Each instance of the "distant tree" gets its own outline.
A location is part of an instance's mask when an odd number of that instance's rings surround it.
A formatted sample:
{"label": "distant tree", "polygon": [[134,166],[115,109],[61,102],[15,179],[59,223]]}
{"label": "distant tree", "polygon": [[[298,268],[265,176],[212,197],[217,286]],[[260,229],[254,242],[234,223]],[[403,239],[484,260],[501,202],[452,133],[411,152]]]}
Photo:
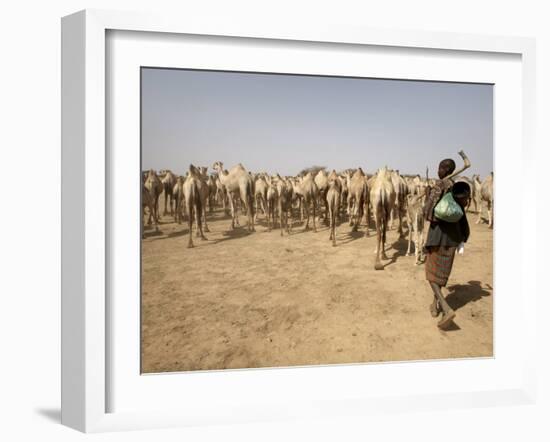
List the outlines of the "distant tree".
{"label": "distant tree", "polygon": [[305,168],[299,172],[299,176],[304,176],[308,173],[311,172],[311,173],[314,177],[318,172],[322,170],[326,170],[326,167],[324,166],[319,166],[315,165],[307,168]]}

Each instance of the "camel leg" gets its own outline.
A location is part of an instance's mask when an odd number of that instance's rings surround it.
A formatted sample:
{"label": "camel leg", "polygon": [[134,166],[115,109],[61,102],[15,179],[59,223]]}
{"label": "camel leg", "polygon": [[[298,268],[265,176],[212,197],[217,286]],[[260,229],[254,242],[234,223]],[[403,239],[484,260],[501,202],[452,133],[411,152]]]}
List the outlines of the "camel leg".
{"label": "camel leg", "polygon": [[384,268],[381,262],[380,255],[381,246],[382,238],[382,231],[381,221],[377,217],[376,221],[377,241],[376,257],[375,262],[375,270],[383,270]]}
{"label": "camel leg", "polygon": [[331,209],[330,218],[332,242],[332,246],[335,247],[336,245],[335,226],[336,220],[336,216],[337,214],[332,210]]}
{"label": "camel leg", "polygon": [[[412,234],[412,230],[409,225],[408,240],[408,246],[406,254],[406,256],[410,256],[411,254],[411,250]],[[415,248],[415,255],[416,253],[416,246]]]}
{"label": "camel leg", "polygon": [[305,210],[306,222],[305,226],[304,227],[304,231],[310,230],[309,229],[310,214],[309,207],[309,201],[305,200],[304,201],[302,209]]}
{"label": "camel leg", "polygon": [[366,225],[365,237],[369,237],[369,232],[370,214],[370,207],[368,203],[368,202],[364,205],[366,206],[365,210],[366,216],[366,221],[365,219]]}
{"label": "camel leg", "polygon": [[313,211],[313,228],[315,233],[317,232],[316,223],[316,204],[315,199],[312,199]]}
{"label": "camel leg", "polygon": [[[197,229],[198,237],[199,235],[202,240],[207,240],[207,239],[204,234],[201,217],[200,215],[197,220]],[[206,207],[204,206],[203,205],[202,210],[204,216],[205,224],[206,222]]]}
{"label": "camel leg", "polygon": [[489,201],[487,207],[489,222],[489,228],[493,229],[493,206],[492,201]]}
{"label": "camel leg", "polygon": [[381,257],[384,261],[388,259],[385,251],[386,242],[387,224],[387,219],[383,219],[382,222],[382,240]]}
{"label": "camel leg", "polygon": [[279,209],[280,227],[280,235],[283,236],[283,227],[284,229],[283,220],[283,212],[282,207],[283,206],[279,205]]}
{"label": "camel leg", "polygon": [[476,221],[476,224],[480,224],[481,222],[482,215],[483,209],[483,201],[481,201],[480,204],[479,212],[478,217]]}
{"label": "camel leg", "polygon": [[286,216],[287,232],[289,234],[291,233],[293,221],[292,212],[292,208],[290,205],[290,210],[288,211]]}
{"label": "camel leg", "polygon": [[195,216],[196,230],[195,235],[197,238],[200,237],[200,232],[198,227],[199,225],[199,223],[202,217],[202,215],[201,211],[197,210],[196,206],[195,209]]}
{"label": "camel leg", "polygon": [[194,219],[193,212],[193,208],[188,205],[187,207],[188,215],[189,213],[188,219],[189,235],[188,248],[193,248],[194,246],[192,239],[192,235],[193,217]]}
{"label": "camel leg", "polygon": [[[206,211],[206,207],[205,204],[202,208],[203,217],[204,221],[204,231],[206,232],[210,232],[210,231],[207,224]],[[201,228],[201,233],[203,229],[202,230],[202,225]],[[204,235],[202,235],[203,237],[204,239]],[[206,201],[205,202],[206,204]]]}
{"label": "camel leg", "polygon": [[233,199],[231,195],[230,194],[229,200],[231,217],[232,219],[231,228],[234,229],[235,229],[235,209]]}

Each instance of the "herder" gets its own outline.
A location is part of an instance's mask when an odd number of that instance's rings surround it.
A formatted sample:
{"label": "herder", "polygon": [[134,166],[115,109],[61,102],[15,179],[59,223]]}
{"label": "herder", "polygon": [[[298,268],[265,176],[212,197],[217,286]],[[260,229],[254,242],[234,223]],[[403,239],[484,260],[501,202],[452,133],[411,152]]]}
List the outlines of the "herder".
{"label": "herder", "polygon": [[[426,279],[429,283],[434,295],[433,301],[430,307],[430,311],[433,317],[438,317],[441,312],[443,316],[437,325],[444,330],[452,321],[455,316],[455,312],[448,304],[443,296],[441,288],[446,286],[453,264],[455,253],[462,253],[464,244],[468,239],[470,232],[465,210],[471,195],[471,190],[469,184],[462,182],[453,183],[452,179],[456,165],[452,159],[445,159],[439,164],[438,175],[440,179],[430,190],[424,208],[425,219],[430,222],[425,248],[427,256],[425,264]],[[437,205],[449,191],[455,202],[459,204],[462,211],[458,213],[459,219],[455,221],[445,221],[436,217],[434,213]]]}

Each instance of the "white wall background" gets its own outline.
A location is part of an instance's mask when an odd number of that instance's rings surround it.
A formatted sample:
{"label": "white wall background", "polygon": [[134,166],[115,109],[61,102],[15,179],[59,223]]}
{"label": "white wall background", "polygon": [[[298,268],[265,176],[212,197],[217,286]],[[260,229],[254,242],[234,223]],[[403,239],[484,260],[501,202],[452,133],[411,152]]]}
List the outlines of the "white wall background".
{"label": "white wall background", "polygon": [[[550,138],[546,130],[550,117],[550,29],[544,1],[525,0],[512,2],[469,0],[450,2],[424,0],[364,1],[251,1],[243,0],[221,1],[205,0],[201,2],[157,0],[153,3],[141,0],[65,0],[49,1],[13,0],[0,6],[0,44],[2,60],[0,71],[0,162],[1,169],[0,267],[0,441],[43,440],[72,441],[91,437],[100,441],[199,440],[399,440],[483,440],[549,440],[550,432],[547,422],[550,411],[550,334],[544,320],[543,310],[549,310],[548,291],[540,278],[540,303],[533,307],[533,317],[538,316],[540,360],[539,405],[441,412],[375,416],[362,419],[343,419],[321,422],[301,422],[108,434],[86,436],[59,425],[60,387],[60,17],[84,8],[167,11],[174,14],[195,14],[223,21],[236,17],[269,22],[290,21],[301,23],[345,23],[375,27],[529,36],[537,37],[538,117],[538,144],[540,150],[548,150]],[[539,222],[539,255],[532,260],[543,276],[543,251],[549,243]],[[550,200],[542,187],[546,172],[541,157],[538,180],[539,196]],[[537,216],[547,220],[547,208]]]}

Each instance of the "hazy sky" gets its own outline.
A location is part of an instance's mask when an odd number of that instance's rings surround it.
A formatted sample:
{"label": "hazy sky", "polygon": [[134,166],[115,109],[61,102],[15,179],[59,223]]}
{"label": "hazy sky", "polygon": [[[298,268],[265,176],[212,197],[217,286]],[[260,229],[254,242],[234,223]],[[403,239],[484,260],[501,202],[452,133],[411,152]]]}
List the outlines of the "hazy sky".
{"label": "hazy sky", "polygon": [[489,85],[266,74],[238,73],[142,68],[142,169],[170,169],[179,174],[187,170],[190,163],[211,167],[214,161],[222,161],[227,169],[240,162],[249,170],[294,175],[307,166],[319,165],[338,170],[362,166],[367,173],[385,165],[405,173],[424,173],[427,165],[433,178],[440,159],[450,157],[459,163],[458,150],[463,149],[472,161],[471,173],[486,175],[493,170],[493,87]]}

